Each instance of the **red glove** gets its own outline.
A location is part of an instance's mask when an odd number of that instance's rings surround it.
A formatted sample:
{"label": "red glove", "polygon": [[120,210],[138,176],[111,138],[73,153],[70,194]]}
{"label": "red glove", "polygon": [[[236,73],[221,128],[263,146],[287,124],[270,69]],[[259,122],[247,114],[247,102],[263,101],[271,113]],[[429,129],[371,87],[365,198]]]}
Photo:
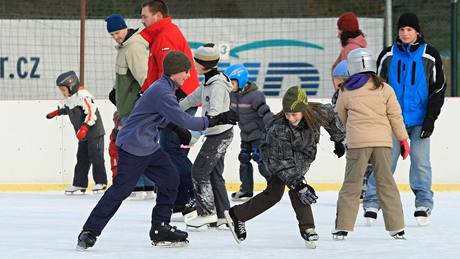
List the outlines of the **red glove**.
{"label": "red glove", "polygon": [[408,142],[406,138],[405,140],[401,141],[400,142],[400,152],[403,159],[404,161],[409,155],[410,151],[410,147]]}
{"label": "red glove", "polygon": [[89,126],[86,124],[82,124],[76,135],[77,137],[80,141],[84,140],[89,130]]}
{"label": "red glove", "polygon": [[59,109],[56,110],[51,112],[46,115],[46,117],[47,119],[51,119],[57,116],[61,116],[60,115]]}

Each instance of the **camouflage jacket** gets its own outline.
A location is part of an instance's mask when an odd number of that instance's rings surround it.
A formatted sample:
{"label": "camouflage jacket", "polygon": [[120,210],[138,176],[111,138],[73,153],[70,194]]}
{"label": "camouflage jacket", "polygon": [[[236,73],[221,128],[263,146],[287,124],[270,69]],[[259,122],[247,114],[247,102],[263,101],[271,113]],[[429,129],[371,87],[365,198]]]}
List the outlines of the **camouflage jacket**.
{"label": "camouflage jacket", "polygon": [[294,186],[300,181],[302,181],[311,164],[315,159],[317,151],[317,146],[320,136],[310,127],[316,127],[316,132],[319,132],[320,126],[324,127],[331,137],[331,141],[338,142],[345,140],[345,129],[342,123],[330,104],[309,103],[309,105],[313,105],[317,107],[313,113],[324,121],[323,125],[307,125],[304,119],[298,126],[293,126],[283,115],[276,118],[271,126],[268,130],[265,140],[261,146],[262,157],[268,169],[272,174],[277,176],[290,187]]}

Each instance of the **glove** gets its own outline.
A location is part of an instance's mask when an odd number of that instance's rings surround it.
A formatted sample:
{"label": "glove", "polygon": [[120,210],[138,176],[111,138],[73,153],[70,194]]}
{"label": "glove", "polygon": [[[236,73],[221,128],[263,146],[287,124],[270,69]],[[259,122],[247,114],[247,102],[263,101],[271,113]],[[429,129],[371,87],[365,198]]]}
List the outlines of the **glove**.
{"label": "glove", "polygon": [[338,142],[334,142],[335,148],[333,152],[337,155],[338,158],[342,157],[345,153],[345,146],[342,141],[336,141]]}
{"label": "glove", "polygon": [[408,142],[406,138],[405,140],[401,141],[400,142],[400,152],[403,159],[404,161],[407,158],[410,152],[410,147]]}
{"label": "glove", "polygon": [[420,137],[421,138],[423,139],[428,138],[432,135],[434,128],[434,120],[429,117],[426,117],[423,124],[421,132]]}
{"label": "glove", "polygon": [[84,123],[85,124],[82,124],[76,135],[79,140],[82,141],[84,140],[89,130],[89,126],[88,125]]}
{"label": "glove", "polygon": [[316,193],[313,187],[307,184],[305,180],[303,180],[303,181],[296,185],[295,190],[296,190],[298,195],[301,202],[306,205],[310,205],[317,202],[318,196],[316,196]]}
{"label": "glove", "polygon": [[239,121],[239,117],[237,113],[235,111],[231,110],[224,112],[214,116],[205,115],[207,116],[209,122],[208,127],[213,127],[217,125],[221,125],[228,124],[236,125],[236,122]]}
{"label": "glove", "polygon": [[256,162],[260,162],[262,159],[260,152],[258,148],[253,148],[252,151],[252,156],[251,154],[252,159]]}
{"label": "glove", "polygon": [[190,145],[190,143],[192,136],[189,130],[179,127],[171,122],[166,126],[166,129],[168,129],[172,131],[177,134],[179,138],[180,144],[185,145]]}
{"label": "glove", "polygon": [[47,120],[48,119],[51,119],[57,116],[60,116],[61,115],[59,107],[58,108],[58,109],[51,112],[46,115]]}

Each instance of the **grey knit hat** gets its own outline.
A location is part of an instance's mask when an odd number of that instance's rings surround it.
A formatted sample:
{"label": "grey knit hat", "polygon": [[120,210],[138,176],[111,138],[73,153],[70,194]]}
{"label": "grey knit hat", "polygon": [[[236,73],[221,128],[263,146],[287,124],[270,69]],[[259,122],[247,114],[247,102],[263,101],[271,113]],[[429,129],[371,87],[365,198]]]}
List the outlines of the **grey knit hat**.
{"label": "grey knit hat", "polygon": [[179,51],[170,51],[165,57],[163,61],[163,70],[164,74],[169,76],[175,74],[182,72],[186,72],[190,70],[191,66],[191,63],[189,59],[183,52]]}
{"label": "grey knit hat", "polygon": [[217,67],[217,64],[220,58],[220,55],[219,50],[215,44],[211,43],[208,43],[201,46],[195,51],[194,56],[195,61],[205,67],[205,69],[209,69],[212,68]]}

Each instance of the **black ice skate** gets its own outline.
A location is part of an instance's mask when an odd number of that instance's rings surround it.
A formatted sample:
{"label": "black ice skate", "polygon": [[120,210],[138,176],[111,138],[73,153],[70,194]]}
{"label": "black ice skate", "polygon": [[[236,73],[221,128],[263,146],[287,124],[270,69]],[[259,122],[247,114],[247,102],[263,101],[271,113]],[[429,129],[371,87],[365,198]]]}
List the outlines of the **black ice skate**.
{"label": "black ice skate", "polygon": [[314,228],[310,228],[300,232],[300,233],[302,237],[305,241],[305,244],[307,248],[314,249],[317,247],[317,242],[319,238],[318,234],[316,233]]}
{"label": "black ice skate", "polygon": [[160,247],[182,247],[188,244],[187,236],[188,238],[188,233],[184,231],[179,230],[175,227],[163,222],[159,225],[152,225],[150,232],[150,236],[152,243],[152,245]]}
{"label": "black ice skate", "polygon": [[344,240],[346,237],[348,233],[347,231],[339,230],[334,230],[332,233],[333,239],[336,240]]}
{"label": "black ice skate", "polygon": [[107,185],[105,184],[95,184],[95,185],[92,190],[93,193],[96,194],[102,193],[103,191],[107,189]]}
{"label": "black ice skate", "polygon": [[364,216],[365,220],[365,225],[367,226],[371,226],[375,223],[377,219],[377,215],[378,209],[374,208],[367,208],[366,210],[365,208],[365,212]]}
{"label": "black ice skate", "polygon": [[73,185],[69,187],[65,190],[65,195],[84,194],[85,194],[86,190],[86,188],[85,187],[73,186]]}
{"label": "black ice skate", "polygon": [[405,235],[405,231],[403,230],[400,230],[396,231],[389,231],[390,236],[394,238],[395,239],[404,239],[404,240],[406,239],[404,235]]}
{"label": "black ice skate", "polygon": [[95,234],[93,232],[84,230],[79,234],[78,238],[77,245],[76,249],[79,251],[83,251],[93,246],[94,246],[95,243],[97,238]]}
{"label": "black ice skate", "polygon": [[252,198],[253,196],[253,194],[251,193],[246,193],[239,191],[231,194],[231,200],[234,201],[246,201]]}
{"label": "black ice skate", "polygon": [[227,221],[228,225],[237,244],[239,244],[246,239],[246,235],[245,224],[243,221],[239,221],[235,216],[232,209],[231,207],[229,211],[224,211],[224,214]]}

